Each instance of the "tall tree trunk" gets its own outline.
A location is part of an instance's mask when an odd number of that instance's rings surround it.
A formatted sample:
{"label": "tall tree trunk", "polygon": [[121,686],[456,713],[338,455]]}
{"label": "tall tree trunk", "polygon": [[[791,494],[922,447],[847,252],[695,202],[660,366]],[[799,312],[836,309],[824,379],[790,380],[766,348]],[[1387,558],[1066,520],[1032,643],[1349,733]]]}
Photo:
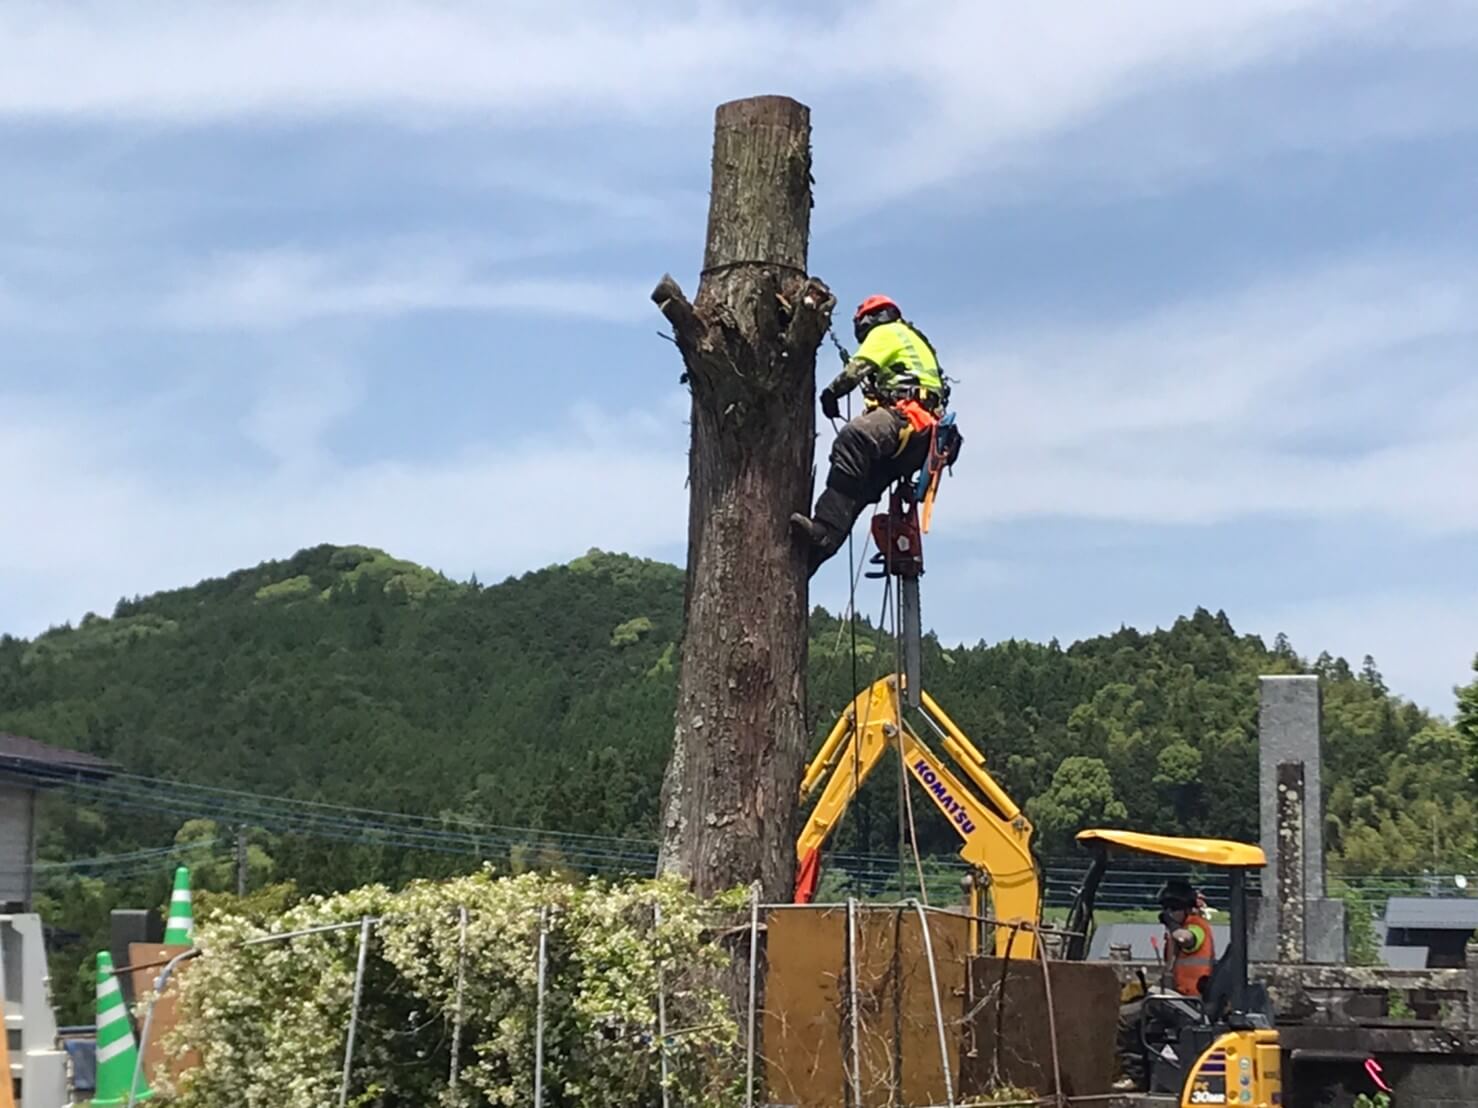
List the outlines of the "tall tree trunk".
{"label": "tall tree trunk", "polygon": [[692,396],[689,530],[685,608],[674,745],[663,786],[660,870],[684,876],[701,896],[757,881],[766,900],[788,900],[793,889],[798,793],[807,742],[805,721],[808,597],[807,558],[789,533],[789,513],[809,511],[813,477],[815,356],[829,323],[834,297],[806,271],[811,198],[809,109],[789,98],[768,96],[725,103],[717,109],[705,264],[695,304],[690,304],[670,275],[661,280],[652,297],[672,325]]}

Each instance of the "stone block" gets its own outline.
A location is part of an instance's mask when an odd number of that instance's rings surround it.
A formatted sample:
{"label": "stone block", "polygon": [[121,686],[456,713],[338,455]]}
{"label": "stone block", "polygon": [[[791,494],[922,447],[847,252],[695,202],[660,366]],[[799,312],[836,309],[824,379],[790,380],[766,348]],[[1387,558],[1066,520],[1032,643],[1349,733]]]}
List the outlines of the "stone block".
{"label": "stone block", "polygon": [[1305,905],[1305,959],[1310,964],[1343,964],[1346,960],[1346,906],[1343,901],[1327,898],[1309,899]]}
{"label": "stone block", "polygon": [[1261,896],[1249,895],[1248,947],[1250,960],[1255,963],[1272,963],[1278,960],[1278,915],[1276,901],[1265,902]]}

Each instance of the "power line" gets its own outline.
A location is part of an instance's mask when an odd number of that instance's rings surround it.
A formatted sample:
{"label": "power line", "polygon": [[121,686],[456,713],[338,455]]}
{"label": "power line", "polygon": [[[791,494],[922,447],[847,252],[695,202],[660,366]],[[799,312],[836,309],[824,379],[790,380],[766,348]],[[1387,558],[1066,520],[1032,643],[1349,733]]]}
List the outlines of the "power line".
{"label": "power line", "polygon": [[[448,818],[292,798],[283,796],[209,786],[182,781],[125,773],[117,773],[110,776],[109,780],[135,782],[147,786],[159,786],[177,790],[195,792],[218,797],[236,797],[257,802],[263,802],[295,807],[353,814],[385,820],[402,820],[407,822],[441,824]],[[540,830],[541,834],[554,834],[564,838],[655,844],[655,839],[635,838],[613,835],[560,831]],[[467,820],[469,824],[484,828],[524,833],[535,829]],[[455,822],[462,822],[462,817],[448,817]]]}
{"label": "power line", "polygon": [[164,847],[142,849],[114,854],[57,862],[37,862],[31,868],[36,871],[64,870],[82,868],[92,866],[108,866],[137,860],[187,852],[198,850],[211,845],[218,841],[215,837]]}
{"label": "power line", "polygon": [[[109,808],[259,827],[282,834],[335,841],[348,845],[466,856],[523,851],[553,851],[568,868],[605,875],[646,875],[652,873],[658,852],[656,840],[485,823],[458,817],[432,817],[212,787],[135,774],[122,774],[100,781],[56,775],[54,779],[84,799]],[[1106,907],[1140,908],[1152,902],[1157,885],[1167,873],[1196,869],[1183,864],[1149,862],[1112,869],[1100,887],[1100,902]],[[212,839],[175,847],[150,848],[87,859],[37,864],[37,871],[57,875],[95,869],[114,876],[148,871],[169,854],[205,848],[218,841]],[[898,883],[897,858],[891,855],[831,854],[827,862],[858,886],[880,890]],[[1419,874],[1331,874],[1358,895],[1414,891],[1451,879],[1451,875]],[[1044,902],[1053,907],[1069,904],[1088,867],[1083,859],[1043,859]],[[953,855],[924,857],[929,883],[955,881],[966,867]],[[1227,878],[1213,871],[1197,878],[1210,897],[1217,900],[1226,890]]]}

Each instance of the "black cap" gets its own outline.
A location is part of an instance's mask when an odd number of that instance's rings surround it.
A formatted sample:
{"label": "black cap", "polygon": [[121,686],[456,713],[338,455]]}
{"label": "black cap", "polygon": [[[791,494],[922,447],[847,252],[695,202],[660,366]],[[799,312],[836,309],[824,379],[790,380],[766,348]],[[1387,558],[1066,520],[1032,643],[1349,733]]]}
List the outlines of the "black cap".
{"label": "black cap", "polygon": [[1164,884],[1159,891],[1157,899],[1162,906],[1188,908],[1195,906],[1197,899],[1195,890],[1188,882],[1181,879],[1171,879]]}

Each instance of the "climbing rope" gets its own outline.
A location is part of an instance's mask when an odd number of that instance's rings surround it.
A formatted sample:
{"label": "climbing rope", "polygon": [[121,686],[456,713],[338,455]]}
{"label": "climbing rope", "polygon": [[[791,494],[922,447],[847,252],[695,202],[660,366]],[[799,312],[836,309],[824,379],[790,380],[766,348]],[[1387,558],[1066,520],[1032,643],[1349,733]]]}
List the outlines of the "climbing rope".
{"label": "climbing rope", "polygon": [[[833,327],[829,325],[827,329],[827,335],[830,340],[836,349],[844,366],[849,362],[850,358],[849,354],[836,335]],[[849,399],[849,419],[850,417],[850,397]]]}
{"label": "climbing rope", "polygon": [[[858,663],[856,629],[857,613],[856,604],[857,568],[854,556],[854,525],[847,533],[849,575],[849,609],[851,680],[851,690],[854,705],[858,690]],[[854,724],[853,745],[853,758],[852,805],[857,807],[859,835],[859,847],[865,850],[868,827],[861,807],[860,788],[860,752],[862,728]],[[852,403],[850,393],[847,397],[847,416],[849,423],[852,417]],[[840,350],[840,344],[836,339],[834,332],[828,326],[828,332]]]}

